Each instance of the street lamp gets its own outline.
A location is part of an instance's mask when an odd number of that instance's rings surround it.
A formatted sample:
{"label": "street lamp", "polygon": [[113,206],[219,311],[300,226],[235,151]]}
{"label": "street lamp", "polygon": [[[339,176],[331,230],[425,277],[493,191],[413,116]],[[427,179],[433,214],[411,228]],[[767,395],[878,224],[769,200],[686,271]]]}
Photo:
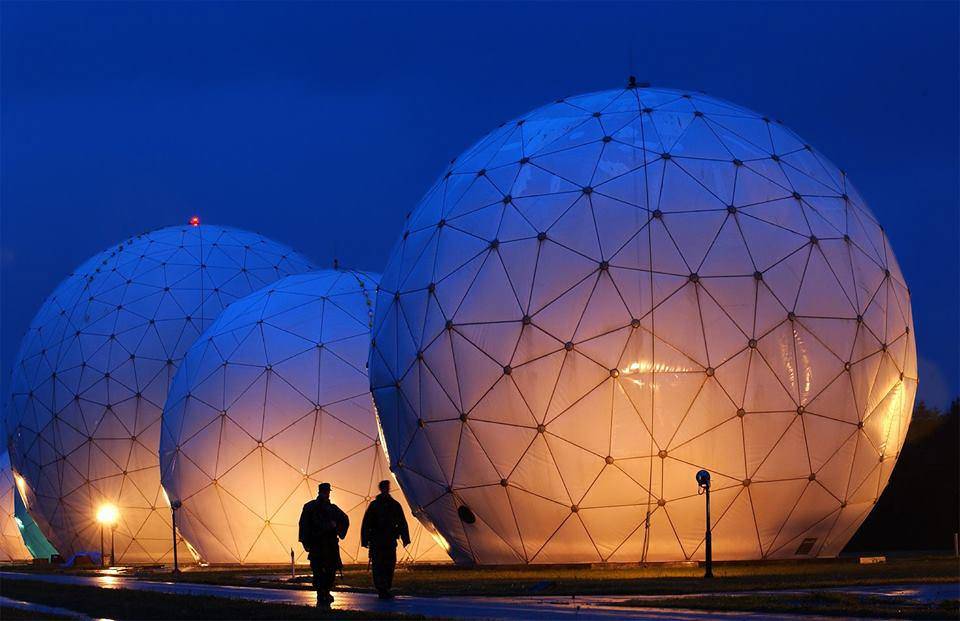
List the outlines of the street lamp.
{"label": "street lamp", "polygon": [[706,556],[705,571],[704,578],[713,578],[712,565],[712,542],[710,516],[710,473],[706,470],[700,470],[696,475],[696,481],[698,485],[698,494],[705,494],[706,518],[705,548]]}
{"label": "street lamp", "polygon": [[174,576],[178,576],[180,572],[178,565],[177,534],[177,527],[176,522],[177,510],[181,508],[182,504],[181,500],[175,500],[171,502],[172,516],[172,526],[173,548],[173,572]]}
{"label": "street lamp", "polygon": [[110,531],[111,555],[110,553],[111,567],[114,563],[115,558],[114,537],[114,529],[119,517],[119,512],[116,506],[109,503],[104,503],[98,510],[96,516],[97,521],[100,525],[101,545],[101,565],[103,565],[104,557],[104,548],[103,531],[104,525],[109,525]]}

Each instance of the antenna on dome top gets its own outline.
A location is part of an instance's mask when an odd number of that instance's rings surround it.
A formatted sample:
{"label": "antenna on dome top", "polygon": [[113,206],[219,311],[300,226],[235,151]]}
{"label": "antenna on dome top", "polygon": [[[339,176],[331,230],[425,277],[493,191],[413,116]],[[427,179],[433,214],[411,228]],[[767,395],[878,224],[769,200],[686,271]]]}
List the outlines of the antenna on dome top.
{"label": "antenna on dome top", "polygon": [[336,258],[334,258],[333,261],[333,269],[337,270],[338,268],[339,270],[339,260]]}
{"label": "antenna on dome top", "polygon": [[628,88],[632,89],[637,87],[637,84],[636,77],[632,75],[630,75],[628,81]]}

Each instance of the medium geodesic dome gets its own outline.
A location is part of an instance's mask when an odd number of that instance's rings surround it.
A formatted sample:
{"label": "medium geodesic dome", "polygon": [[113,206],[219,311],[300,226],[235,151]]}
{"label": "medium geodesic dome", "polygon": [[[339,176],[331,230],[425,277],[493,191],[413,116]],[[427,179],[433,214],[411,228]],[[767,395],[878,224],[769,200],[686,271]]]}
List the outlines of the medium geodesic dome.
{"label": "medium geodesic dome", "polygon": [[114,504],[119,513],[115,529],[116,563],[161,562],[173,553],[169,507],[160,485],[158,452],[161,412],[170,381],[186,349],[228,304],[286,275],[310,270],[308,261],[286,247],[253,233],[210,225],[168,227],[132,237],[88,260],[61,284],[41,307],[25,336],[13,368],[8,426],[13,467],[25,480],[27,506],[50,541],[63,555],[100,550],[100,527],[95,518],[100,507]]}
{"label": "medium geodesic dome", "polygon": [[12,561],[27,560],[33,558],[25,545],[15,515],[15,502],[14,495],[18,493],[15,478],[11,468],[8,452],[4,449],[0,454],[0,561]]}
{"label": "medium geodesic dome", "polygon": [[[366,551],[360,547],[360,526],[364,511],[377,490],[378,482],[391,476],[380,442],[366,367],[377,275],[351,270],[327,270],[285,278],[235,303],[191,346],[173,382],[164,411],[160,449],[162,480],[170,498],[183,503],[178,513],[178,529],[206,561],[214,563],[288,563],[292,549],[299,562],[307,559],[298,539],[298,522],[303,505],[316,496],[319,482],[332,483],[332,501],[347,513],[352,525],[341,547],[344,563],[366,562]],[[405,508],[413,542],[399,556],[406,561],[449,561],[449,557],[411,514],[398,489],[394,493]]]}
{"label": "medium geodesic dome", "polygon": [[525,563],[683,560],[704,557],[704,506],[694,476],[701,467],[712,473],[713,550],[720,560],[836,556],[863,521],[888,481],[910,420],[917,379],[909,293],[883,230],[844,173],[783,125],[732,104],[700,94],[635,86],[559,100],[501,126],[458,157],[412,212],[380,283],[370,367],[372,386],[391,462],[411,504],[422,507],[462,562]]}

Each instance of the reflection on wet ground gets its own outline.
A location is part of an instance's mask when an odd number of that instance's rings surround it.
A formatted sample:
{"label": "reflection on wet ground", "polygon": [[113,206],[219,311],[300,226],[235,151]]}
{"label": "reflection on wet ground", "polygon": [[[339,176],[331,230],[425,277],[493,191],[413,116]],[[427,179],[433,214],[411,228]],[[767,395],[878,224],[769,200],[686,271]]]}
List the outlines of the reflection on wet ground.
{"label": "reflection on wet ground", "polygon": [[[690,621],[702,619],[728,619],[745,618],[760,620],[792,618],[784,615],[751,614],[650,608],[626,608],[615,606],[618,602],[663,596],[596,596],[574,597],[569,596],[479,597],[441,597],[433,598],[400,596],[389,602],[381,601],[372,593],[334,592],[333,608],[377,612],[420,614],[430,617],[500,619],[561,619],[596,620],[619,619],[650,619]],[[315,605],[315,593],[305,590],[196,584],[183,582],[146,581],[107,573],[94,576],[0,572],[1,580],[38,580],[53,583],[131,589],[183,595],[199,595],[301,605]],[[959,584],[925,584],[838,588],[833,591],[866,595],[909,597],[927,602],[958,598]],[[810,593],[808,591],[777,591],[782,594]],[[803,615],[802,619],[809,621],[826,618]]]}
{"label": "reflection on wet ground", "polygon": [[49,617],[52,618],[61,618],[79,621],[86,621],[89,617],[67,609],[27,602],[6,597],[0,595],[0,607],[13,609],[31,613],[33,617],[40,619]]}

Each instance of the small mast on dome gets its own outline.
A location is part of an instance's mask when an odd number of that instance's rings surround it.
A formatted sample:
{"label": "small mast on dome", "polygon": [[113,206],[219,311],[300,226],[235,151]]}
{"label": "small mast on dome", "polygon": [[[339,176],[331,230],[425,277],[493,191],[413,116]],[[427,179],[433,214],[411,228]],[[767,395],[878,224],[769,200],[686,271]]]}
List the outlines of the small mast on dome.
{"label": "small mast on dome", "polygon": [[189,219],[189,223],[190,225],[195,227],[200,225],[200,220],[199,216],[194,215]]}

